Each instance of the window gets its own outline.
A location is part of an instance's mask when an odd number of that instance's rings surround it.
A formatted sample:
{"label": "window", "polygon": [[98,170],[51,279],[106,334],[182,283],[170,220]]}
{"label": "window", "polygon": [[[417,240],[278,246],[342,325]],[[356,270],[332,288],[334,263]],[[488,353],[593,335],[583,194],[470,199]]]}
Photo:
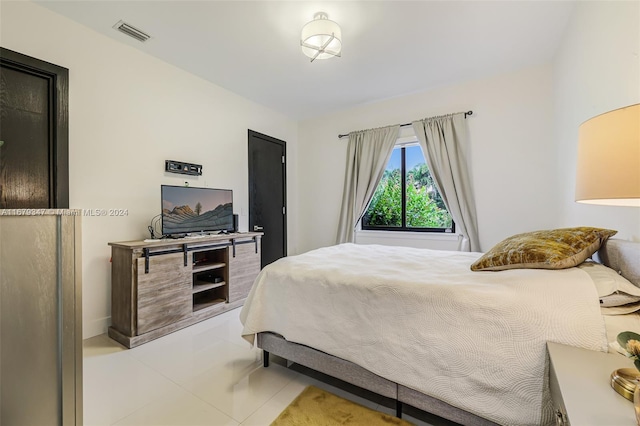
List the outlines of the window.
{"label": "window", "polygon": [[398,146],[394,149],[383,176],[362,219],[362,230],[404,231],[454,232],[454,224],[433,181],[420,146],[416,144]]}

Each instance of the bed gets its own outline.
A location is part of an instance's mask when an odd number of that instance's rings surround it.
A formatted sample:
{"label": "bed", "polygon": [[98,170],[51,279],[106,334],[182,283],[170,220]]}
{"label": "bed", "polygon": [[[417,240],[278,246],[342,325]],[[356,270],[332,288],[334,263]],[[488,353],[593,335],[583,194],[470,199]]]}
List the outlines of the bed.
{"label": "bed", "polygon": [[279,260],[262,271],[255,283],[241,313],[244,337],[264,350],[265,367],[270,353],[396,400],[398,416],[404,403],[458,423],[476,425],[508,424],[513,425],[552,424],[553,414],[548,384],[548,359],[545,342],[550,341],[606,352],[618,331],[640,329],[639,314],[626,312],[611,321],[602,313],[600,291],[594,282],[598,274],[619,271],[637,286],[640,282],[640,244],[610,239],[600,249],[599,258],[612,269],[590,263],[558,270],[534,269],[511,269],[498,272],[472,272],[469,268],[482,254],[368,245],[342,244]]}

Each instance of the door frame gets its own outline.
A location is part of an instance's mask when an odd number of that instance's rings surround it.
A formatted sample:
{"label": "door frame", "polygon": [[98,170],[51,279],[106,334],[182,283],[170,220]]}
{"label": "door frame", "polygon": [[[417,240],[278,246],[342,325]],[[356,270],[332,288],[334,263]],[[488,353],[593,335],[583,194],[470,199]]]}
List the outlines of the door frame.
{"label": "door frame", "polygon": [[[282,185],[284,214],[282,215],[283,221],[283,254],[285,258],[288,254],[288,239],[287,222],[288,209],[287,198],[287,176],[286,169],[287,161],[286,142],[258,132],[248,129],[248,143],[250,143],[252,137],[264,140],[281,146],[283,154],[284,160],[282,164],[283,180]],[[248,155],[248,184],[250,190],[253,186],[253,160],[252,156]],[[249,211],[249,224],[248,222],[249,231],[252,232],[251,223],[251,212]],[[251,192],[249,189],[249,198],[248,201],[249,209],[251,208]]]}
{"label": "door frame", "polygon": [[51,63],[47,62],[4,48],[0,47],[0,66],[1,66],[49,80],[49,208],[69,208],[69,138],[68,134],[69,122],[69,98],[68,94],[69,82],[68,69]]}

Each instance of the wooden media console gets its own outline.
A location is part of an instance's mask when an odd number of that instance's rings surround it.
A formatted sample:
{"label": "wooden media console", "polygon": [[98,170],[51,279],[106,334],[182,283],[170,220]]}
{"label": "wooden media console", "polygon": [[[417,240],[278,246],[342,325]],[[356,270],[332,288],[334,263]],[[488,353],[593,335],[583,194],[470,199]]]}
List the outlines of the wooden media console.
{"label": "wooden media console", "polygon": [[127,347],[132,348],[242,305],[246,298],[252,285],[260,270],[261,258],[261,233],[240,233],[192,238],[170,239],[152,242],[134,241],[109,243],[112,249],[112,324],[108,331],[108,336]]}

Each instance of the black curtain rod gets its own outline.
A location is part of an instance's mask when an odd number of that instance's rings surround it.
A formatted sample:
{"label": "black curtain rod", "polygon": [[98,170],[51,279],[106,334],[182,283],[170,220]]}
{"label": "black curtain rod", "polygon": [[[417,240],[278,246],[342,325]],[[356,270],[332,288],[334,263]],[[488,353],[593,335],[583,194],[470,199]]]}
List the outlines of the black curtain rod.
{"label": "black curtain rod", "polygon": [[[474,111],[470,110],[466,112],[464,112],[464,118],[466,119],[468,115],[469,116],[473,114],[473,112]],[[400,127],[412,126],[412,123],[404,123],[406,124],[401,124]],[[339,134],[338,137],[339,138],[347,137],[350,134]]]}

